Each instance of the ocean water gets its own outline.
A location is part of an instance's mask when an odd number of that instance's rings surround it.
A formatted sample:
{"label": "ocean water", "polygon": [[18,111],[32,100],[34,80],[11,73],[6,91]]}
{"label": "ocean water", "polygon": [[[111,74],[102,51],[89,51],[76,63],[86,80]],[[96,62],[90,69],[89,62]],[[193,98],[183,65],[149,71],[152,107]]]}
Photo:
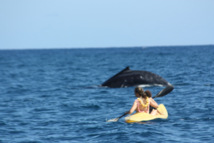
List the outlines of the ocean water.
{"label": "ocean water", "polygon": [[[143,48],[139,47],[121,48],[76,49],[34,50],[4,50],[0,51],[0,142],[3,143],[50,143],[58,142],[67,143],[72,143],[85,142],[89,143],[130,142],[159,142],[169,143],[173,142],[196,143],[212,143],[214,138],[214,46],[170,46],[168,47],[155,47]],[[169,82],[174,85],[174,90],[166,96],[154,99],[159,103],[163,103],[167,108],[169,115],[168,119],[164,120],[156,120],[143,123],[126,124],[123,117],[117,122],[106,122],[106,120],[120,116],[126,111],[130,109],[135,99],[134,94],[134,87],[122,88],[108,88],[99,86],[103,82],[127,66],[134,70],[146,70],[157,74],[161,76]],[[154,96],[165,87],[157,86],[144,86],[144,90],[150,90]]]}

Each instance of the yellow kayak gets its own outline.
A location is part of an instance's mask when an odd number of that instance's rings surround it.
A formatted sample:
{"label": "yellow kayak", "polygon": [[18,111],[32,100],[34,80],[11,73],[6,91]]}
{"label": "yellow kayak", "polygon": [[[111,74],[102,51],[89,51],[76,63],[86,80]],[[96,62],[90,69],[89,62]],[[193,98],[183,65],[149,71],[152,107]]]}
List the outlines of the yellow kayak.
{"label": "yellow kayak", "polygon": [[130,123],[145,121],[147,121],[156,119],[160,118],[163,119],[167,119],[168,117],[168,113],[164,105],[162,104],[160,104],[157,109],[161,114],[158,113],[157,115],[153,115],[146,113],[142,112],[140,113],[136,113],[125,118],[125,122]]}

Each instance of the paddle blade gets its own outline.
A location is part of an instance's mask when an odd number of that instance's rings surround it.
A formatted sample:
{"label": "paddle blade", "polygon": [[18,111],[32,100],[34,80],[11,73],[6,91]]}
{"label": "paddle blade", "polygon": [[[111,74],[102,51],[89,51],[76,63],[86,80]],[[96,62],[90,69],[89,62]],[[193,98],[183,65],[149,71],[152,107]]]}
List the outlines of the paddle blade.
{"label": "paddle blade", "polygon": [[116,122],[120,119],[118,118],[113,118],[115,119],[110,119],[105,122]]}
{"label": "paddle blade", "polygon": [[162,90],[155,96],[152,98],[160,97],[164,96],[171,92],[174,88],[172,85],[168,85],[167,87]]}
{"label": "paddle blade", "polygon": [[128,111],[126,112],[122,115],[120,117],[108,120],[105,122],[117,122],[119,119],[128,114]]}

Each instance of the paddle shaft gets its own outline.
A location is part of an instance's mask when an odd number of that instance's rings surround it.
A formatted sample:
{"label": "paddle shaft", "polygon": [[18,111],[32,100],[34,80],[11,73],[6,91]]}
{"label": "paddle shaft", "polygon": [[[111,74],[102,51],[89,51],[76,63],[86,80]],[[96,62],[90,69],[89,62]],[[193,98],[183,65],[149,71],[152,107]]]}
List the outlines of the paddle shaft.
{"label": "paddle shaft", "polygon": [[119,117],[118,116],[118,120],[124,116],[128,114],[128,112],[125,112],[124,114]]}

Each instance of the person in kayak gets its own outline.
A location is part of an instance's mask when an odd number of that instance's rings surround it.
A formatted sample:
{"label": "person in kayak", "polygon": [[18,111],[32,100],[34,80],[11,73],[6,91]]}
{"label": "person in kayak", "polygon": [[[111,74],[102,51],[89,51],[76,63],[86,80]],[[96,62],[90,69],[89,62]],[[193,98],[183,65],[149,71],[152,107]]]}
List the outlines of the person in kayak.
{"label": "person in kayak", "polygon": [[[137,98],[134,102],[131,108],[127,113],[128,114],[132,114],[134,111],[139,112],[144,112],[149,114],[149,113],[150,107],[151,106],[155,108],[158,108],[158,104],[150,97],[150,99],[147,95],[147,91],[146,94],[143,89],[144,88],[138,87],[136,87],[135,90],[135,95]],[[152,110],[152,112],[150,114],[155,115],[157,114],[157,110]]]}

